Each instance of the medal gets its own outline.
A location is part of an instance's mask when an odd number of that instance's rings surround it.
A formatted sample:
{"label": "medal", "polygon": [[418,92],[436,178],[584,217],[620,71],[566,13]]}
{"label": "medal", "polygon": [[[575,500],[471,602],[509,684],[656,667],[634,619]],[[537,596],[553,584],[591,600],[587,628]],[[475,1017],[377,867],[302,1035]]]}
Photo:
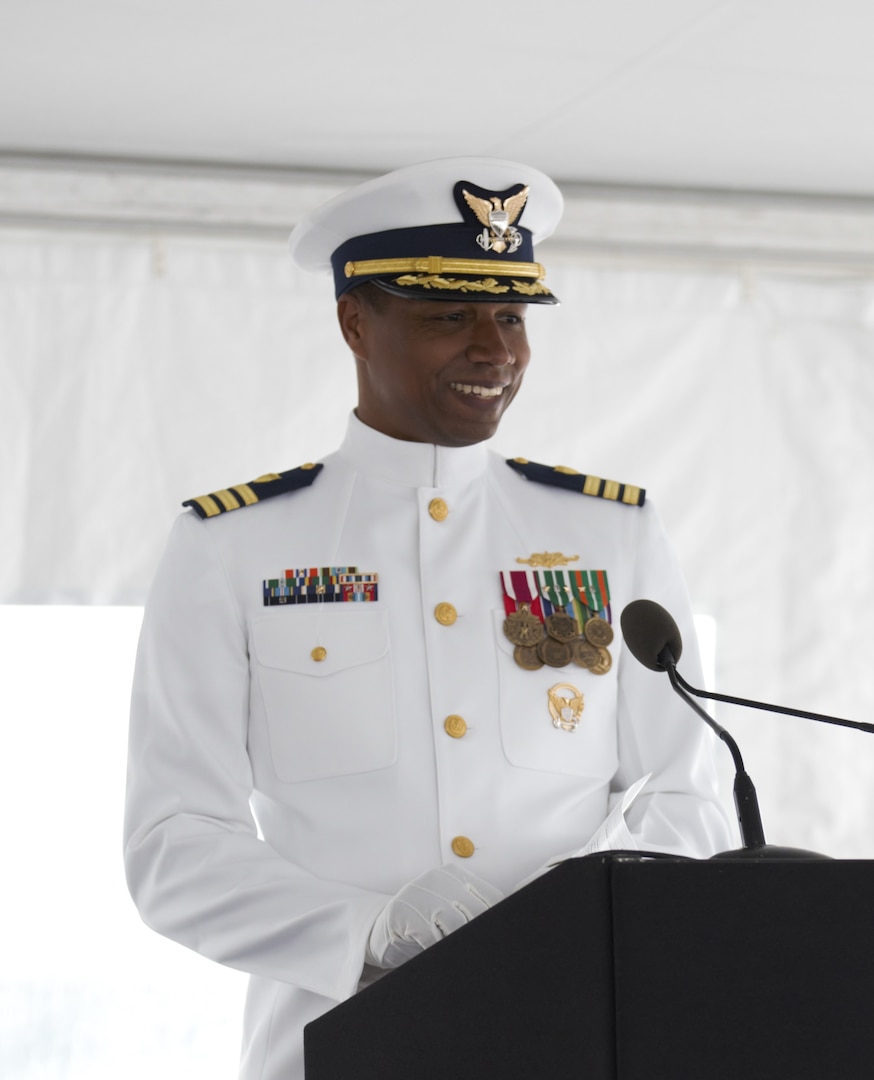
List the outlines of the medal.
{"label": "medal", "polygon": [[537,646],[537,654],[544,664],[556,668],[566,666],[571,660],[573,656],[573,650],[571,645],[546,635]]}
{"label": "medal", "polygon": [[518,610],[508,615],[503,624],[503,631],[507,639],[516,646],[535,646],[541,639],[543,635],[543,627],[539,619],[531,613],[529,604],[523,602],[519,604]]}
{"label": "medal", "polygon": [[543,667],[560,668],[573,663],[597,675],[605,674],[611,670],[613,660],[608,647],[615,638],[611,623],[609,590],[605,571],[567,571],[553,567],[546,569],[501,572],[506,617],[503,623],[503,634],[514,645],[513,656],[516,665],[525,670],[536,671]]}
{"label": "medal", "polygon": [[517,665],[525,670],[533,671],[538,670],[543,667],[543,661],[539,658],[537,648],[532,646],[527,646],[517,645],[514,650],[513,656]]}
{"label": "medal", "polygon": [[536,585],[532,572],[511,571],[501,574],[506,616],[503,625],[503,631],[506,638],[515,646],[513,656],[517,665],[525,670],[537,670],[544,665],[535,648],[544,636],[543,622],[539,616],[541,609]]}
{"label": "medal", "polygon": [[573,662],[580,666],[590,670],[601,660],[598,648],[583,638],[577,638],[573,644]]}
{"label": "medal", "polygon": [[584,627],[584,633],[586,640],[596,647],[605,647],[610,645],[614,638],[614,633],[611,625],[604,619],[597,616],[593,616],[586,621]]}
{"label": "medal", "polygon": [[536,578],[543,603],[547,612],[544,623],[548,635],[556,641],[562,643],[572,642],[579,635],[579,627],[574,616],[568,614],[566,608],[571,599],[571,594],[565,583],[563,571],[537,571]]}
{"label": "medal", "polygon": [[546,630],[550,637],[557,641],[567,643],[573,641],[578,635],[578,626],[576,620],[562,609],[558,609],[551,615],[546,618],[545,623]]}

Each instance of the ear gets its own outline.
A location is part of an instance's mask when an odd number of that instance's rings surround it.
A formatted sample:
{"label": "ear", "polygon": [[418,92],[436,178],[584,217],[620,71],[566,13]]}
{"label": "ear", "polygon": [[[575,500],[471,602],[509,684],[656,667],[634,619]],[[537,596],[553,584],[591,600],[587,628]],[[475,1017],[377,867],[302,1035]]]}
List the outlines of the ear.
{"label": "ear", "polygon": [[353,291],[345,294],[340,297],[337,304],[337,317],[343,337],[347,345],[357,359],[366,359],[366,333],[367,311],[366,307]]}

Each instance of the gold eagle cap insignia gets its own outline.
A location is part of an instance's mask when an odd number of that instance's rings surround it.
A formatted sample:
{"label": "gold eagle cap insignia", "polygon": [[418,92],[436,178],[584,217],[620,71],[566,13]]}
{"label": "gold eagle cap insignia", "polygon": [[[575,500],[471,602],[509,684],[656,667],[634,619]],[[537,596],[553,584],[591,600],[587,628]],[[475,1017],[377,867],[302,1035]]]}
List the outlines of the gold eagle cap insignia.
{"label": "gold eagle cap insignia", "polygon": [[477,237],[477,243],[485,250],[513,253],[521,246],[522,236],[513,226],[526,204],[530,188],[526,185],[521,191],[502,200],[497,196],[481,198],[462,188],[462,197],[484,229]]}
{"label": "gold eagle cap insignia", "polygon": [[494,195],[490,199],[480,198],[462,188],[462,193],[465,201],[480,222],[487,228],[491,227],[490,215],[506,213],[506,225],[513,225],[518,218],[527,200],[530,188],[526,186],[520,192],[503,200]]}

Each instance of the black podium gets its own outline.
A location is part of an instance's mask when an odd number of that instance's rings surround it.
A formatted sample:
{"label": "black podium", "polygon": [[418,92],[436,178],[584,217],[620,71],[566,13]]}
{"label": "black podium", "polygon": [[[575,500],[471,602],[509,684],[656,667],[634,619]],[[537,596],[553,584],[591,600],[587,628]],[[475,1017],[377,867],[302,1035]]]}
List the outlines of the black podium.
{"label": "black podium", "polygon": [[710,862],[628,859],[605,855],[568,862],[509,898],[467,926],[311,1024],[305,1030],[307,1080],[688,1080],[871,1080],[874,1069],[874,862],[769,860]]}

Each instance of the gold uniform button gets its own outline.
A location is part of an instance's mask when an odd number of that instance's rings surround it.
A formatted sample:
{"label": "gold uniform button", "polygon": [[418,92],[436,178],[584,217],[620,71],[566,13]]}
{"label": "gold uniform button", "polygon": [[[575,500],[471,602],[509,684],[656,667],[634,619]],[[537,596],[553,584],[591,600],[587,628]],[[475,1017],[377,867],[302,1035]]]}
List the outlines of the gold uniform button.
{"label": "gold uniform button", "polygon": [[315,662],[320,662],[326,659],[327,651],[323,646],[317,646],[311,652],[311,657]]}
{"label": "gold uniform button", "polygon": [[467,725],[464,719],[459,715],[454,714],[447,717],[444,722],[444,728],[447,734],[456,739],[462,738],[467,733]]}
{"label": "gold uniform button", "polygon": [[457,611],[453,605],[447,602],[444,602],[437,605],[434,611],[435,617],[440,624],[446,626],[451,626],[457,620]]}
{"label": "gold uniform button", "polygon": [[447,503],[442,498],[433,498],[429,504],[428,511],[433,520],[440,522],[444,521],[448,515],[449,511]]}
{"label": "gold uniform button", "polygon": [[454,854],[461,858],[469,858],[474,854],[475,848],[474,844],[469,838],[462,836],[457,836],[451,842],[451,848]]}

